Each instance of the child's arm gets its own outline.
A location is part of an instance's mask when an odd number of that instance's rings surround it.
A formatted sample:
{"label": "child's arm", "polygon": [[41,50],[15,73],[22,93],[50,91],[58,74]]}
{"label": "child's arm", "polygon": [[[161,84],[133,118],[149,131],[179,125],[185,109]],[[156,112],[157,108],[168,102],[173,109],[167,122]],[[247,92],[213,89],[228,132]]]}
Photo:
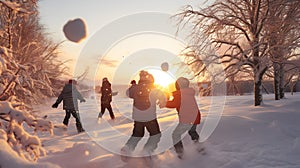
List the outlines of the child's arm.
{"label": "child's arm", "polygon": [[78,90],[77,89],[76,87],[74,90],[75,92],[75,96],[78,97],[76,98],[80,100],[80,102],[85,102],[85,100]]}
{"label": "child's arm", "polygon": [[166,102],[166,107],[169,108],[176,108],[180,107],[181,99],[180,101],[180,96],[177,95],[173,95],[173,99]]}
{"label": "child's arm", "polygon": [[126,90],[126,95],[130,98],[134,98],[134,93],[135,91],[134,90],[136,86],[134,85],[131,86],[131,87]]}
{"label": "child's arm", "polygon": [[166,106],[167,97],[166,96],[164,92],[158,89],[155,89],[151,91],[149,97],[150,95],[150,100],[156,100],[154,101],[158,100],[157,104],[158,104],[160,108],[162,108]]}
{"label": "child's arm", "polygon": [[56,101],[52,106],[52,108],[57,108],[59,104],[60,104],[63,99],[63,90],[58,97]]}

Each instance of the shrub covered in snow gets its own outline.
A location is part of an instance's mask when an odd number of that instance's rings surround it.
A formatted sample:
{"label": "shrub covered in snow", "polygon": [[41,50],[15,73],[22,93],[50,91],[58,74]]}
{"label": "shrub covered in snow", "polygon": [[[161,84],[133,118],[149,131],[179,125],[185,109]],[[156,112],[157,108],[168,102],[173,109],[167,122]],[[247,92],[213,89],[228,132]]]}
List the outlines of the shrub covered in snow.
{"label": "shrub covered in snow", "polygon": [[44,98],[56,95],[60,90],[64,83],[62,82],[58,82],[62,73],[66,70],[62,61],[57,59],[58,55],[58,49],[61,43],[56,43],[49,39],[44,32],[43,26],[39,24],[37,6],[36,1],[18,1],[0,0],[0,7],[1,11],[0,20],[0,89],[0,101],[21,102],[27,105],[42,102]]}
{"label": "shrub covered in snow", "polygon": [[0,104],[0,119],[3,119],[0,122],[2,127],[0,130],[1,134],[0,139],[4,140],[16,151],[17,151],[20,156],[29,160],[36,161],[41,155],[45,155],[45,151],[42,146],[41,142],[38,136],[31,135],[26,131],[24,130],[23,125],[25,123],[30,127],[31,127],[36,131],[48,131],[52,136],[53,132],[53,127],[52,123],[44,118],[39,119],[27,112],[19,110],[13,107],[12,103],[1,101]]}

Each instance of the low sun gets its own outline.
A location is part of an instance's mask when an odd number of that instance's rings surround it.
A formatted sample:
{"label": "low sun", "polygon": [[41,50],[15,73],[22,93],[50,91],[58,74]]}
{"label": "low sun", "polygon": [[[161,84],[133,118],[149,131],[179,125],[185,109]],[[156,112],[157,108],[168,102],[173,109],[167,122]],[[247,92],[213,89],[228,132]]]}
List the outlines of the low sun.
{"label": "low sun", "polygon": [[[156,85],[156,87],[163,90],[163,91],[167,93],[171,92],[175,90],[175,88],[174,84],[176,80],[174,76],[170,73],[157,68],[147,68],[143,70],[145,70],[151,74],[153,75],[154,79],[154,85]],[[137,73],[136,76],[132,79],[135,79],[137,83],[139,79],[139,75]]]}
{"label": "low sun", "polygon": [[167,72],[161,71],[163,70],[155,69],[148,69],[147,71],[151,74],[153,75],[155,82],[155,84],[163,87],[164,88],[168,87],[171,84],[175,82],[175,79]]}

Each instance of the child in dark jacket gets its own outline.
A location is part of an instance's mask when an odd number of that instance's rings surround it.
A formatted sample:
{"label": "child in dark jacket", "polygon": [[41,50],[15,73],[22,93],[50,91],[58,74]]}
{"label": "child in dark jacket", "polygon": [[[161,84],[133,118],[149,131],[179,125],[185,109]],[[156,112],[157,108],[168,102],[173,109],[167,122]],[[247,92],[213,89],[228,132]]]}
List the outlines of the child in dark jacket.
{"label": "child in dark jacket", "polygon": [[57,108],[59,104],[63,101],[63,109],[64,109],[66,113],[63,123],[66,126],[68,126],[69,121],[71,114],[76,120],[76,125],[78,133],[83,132],[85,131],[82,126],[79,115],[78,106],[78,100],[79,98],[80,102],[85,102],[85,100],[79,92],[75,86],[77,83],[76,81],[71,79],[68,84],[65,85],[62,91],[58,97],[56,101],[52,106],[52,108]]}
{"label": "child in dark jacket", "polygon": [[182,158],[184,150],[183,145],[181,139],[181,137],[187,130],[191,138],[195,143],[199,143],[199,136],[196,130],[197,125],[200,124],[201,116],[195,97],[195,93],[194,89],[190,88],[189,85],[189,80],[183,77],[181,77],[176,80],[175,87],[176,87],[176,91],[172,93],[173,97],[173,100],[169,101],[167,101],[166,106],[166,107],[171,108],[176,108],[179,118],[179,122],[172,134],[172,138],[176,153],[177,153],[179,158]]}
{"label": "child in dark jacket", "polygon": [[98,118],[102,118],[103,115],[105,111],[105,109],[108,109],[110,116],[112,120],[115,119],[115,118],[112,108],[111,104],[112,100],[112,93],[111,84],[106,77],[105,78],[104,77],[102,81],[101,92],[101,110],[98,116]]}
{"label": "child in dark jacket", "polygon": [[131,81],[131,86],[126,93],[128,97],[133,99],[133,107],[132,118],[134,121],[134,126],[132,134],[124,146],[121,150],[121,157],[123,161],[127,161],[128,157],[135,149],[140,140],[144,137],[145,131],[145,127],[150,135],[143,149],[144,154],[150,156],[157,147],[161,137],[160,128],[157,119],[156,111],[156,107],[157,103],[161,106],[165,106],[166,98],[163,92],[154,86],[154,76],[146,71],[141,71],[139,75],[140,78],[137,85],[135,81]]}

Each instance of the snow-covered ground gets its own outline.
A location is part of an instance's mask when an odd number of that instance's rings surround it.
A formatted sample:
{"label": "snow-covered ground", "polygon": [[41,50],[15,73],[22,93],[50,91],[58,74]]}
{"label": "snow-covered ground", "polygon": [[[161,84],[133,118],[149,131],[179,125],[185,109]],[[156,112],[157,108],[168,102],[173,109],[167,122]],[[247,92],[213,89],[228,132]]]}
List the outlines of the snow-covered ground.
{"label": "snow-covered ground", "polygon": [[[169,109],[162,109],[158,110],[158,117],[163,136],[159,145],[157,155],[153,157],[154,167],[165,168],[192,168],[196,167],[207,168],[264,168],[268,167],[289,168],[300,168],[300,110],[300,94],[290,95],[288,92],[285,99],[278,101],[273,100],[273,95],[264,95],[264,105],[257,107],[253,107],[253,96],[227,96],[223,113],[221,119],[213,133],[204,143],[206,155],[202,155],[196,152],[189,136],[186,136],[183,141],[185,148],[185,156],[184,160],[178,159],[174,152],[173,148],[169,149],[171,142],[170,132],[177,121],[176,111]],[[117,119],[114,121],[110,120],[107,110],[102,119],[98,121],[97,118],[98,112],[96,100],[91,96],[86,103],[80,103],[80,113],[86,133],[76,134],[75,121],[71,116],[68,130],[64,131],[59,128],[54,128],[54,135],[50,137],[48,133],[39,134],[43,144],[47,152],[47,156],[42,157],[38,160],[38,164],[46,165],[47,161],[64,168],[79,168],[83,167],[88,168],[99,168],[97,167],[118,168],[145,167],[143,160],[139,158],[133,158],[127,163],[122,162],[118,153],[120,149],[126,141],[132,130],[132,122],[130,119],[132,105],[130,100],[121,96],[115,96],[113,106]],[[64,112],[60,105],[58,109],[52,109],[51,106],[54,100],[44,105],[37,106],[36,110],[40,110],[41,116],[47,114],[50,120],[57,124],[61,123],[64,116]],[[200,133],[208,113],[211,101],[211,97],[201,97],[199,101],[199,106],[202,113],[202,124],[197,128]],[[140,141],[137,151],[142,147],[145,141]]]}

